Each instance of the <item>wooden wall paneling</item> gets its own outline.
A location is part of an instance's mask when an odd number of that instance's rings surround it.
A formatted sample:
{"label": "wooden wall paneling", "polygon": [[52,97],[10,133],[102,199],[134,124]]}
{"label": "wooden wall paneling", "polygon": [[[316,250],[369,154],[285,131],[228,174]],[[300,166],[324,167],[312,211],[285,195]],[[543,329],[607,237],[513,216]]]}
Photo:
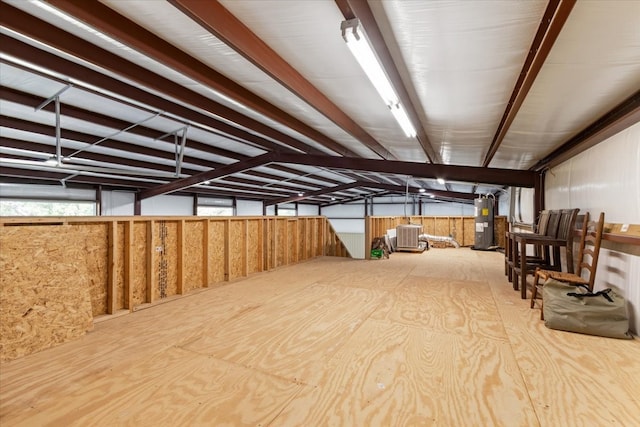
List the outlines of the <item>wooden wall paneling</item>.
{"label": "wooden wall paneling", "polygon": [[87,238],[80,227],[65,225],[52,225],[42,226],[16,225],[12,226],[0,226],[0,296],[0,360],[14,359],[78,338],[93,328],[93,310],[90,292],[86,244]]}
{"label": "wooden wall paneling", "polygon": [[246,277],[248,275],[249,267],[248,268],[249,262],[249,245],[248,224],[249,220],[246,219],[242,221],[242,229],[241,227],[242,233],[240,239],[242,246],[242,277]]}
{"label": "wooden wall paneling", "polygon": [[107,297],[106,314],[114,314],[117,310],[117,288],[118,266],[119,241],[118,234],[118,226],[117,221],[110,221],[107,223],[108,229],[108,260],[107,264],[108,268],[107,291]]}
{"label": "wooden wall paneling", "polygon": [[182,294],[185,292],[185,253],[185,221],[183,219],[177,221],[176,226],[176,294]]}
{"label": "wooden wall paneling", "polygon": [[149,220],[146,224],[147,231],[146,244],[146,297],[144,302],[149,303],[153,303],[155,299],[155,295],[157,290],[156,251],[155,241],[155,231],[154,233],[155,224],[155,220]]}
{"label": "wooden wall paneling", "polygon": [[228,254],[229,260],[229,281],[237,278],[246,276],[246,263],[247,259],[246,248],[246,220],[233,219],[229,221],[229,250]]}
{"label": "wooden wall paneling", "polygon": [[129,220],[124,222],[124,246],[123,244],[124,252],[124,288],[123,286],[124,302],[123,307],[131,312],[133,309],[133,292],[134,286],[133,281],[134,269],[133,265],[134,251],[134,222]]}
{"label": "wooden wall paneling", "polygon": [[88,281],[92,304],[92,311],[94,317],[105,314],[107,314],[107,301],[108,297],[107,286],[109,274],[108,259],[108,227],[107,222],[83,222],[71,223],[72,226],[77,228],[85,237],[85,253],[84,258],[87,264]]}
{"label": "wooden wall paneling", "polygon": [[209,272],[208,281],[210,285],[221,283],[228,280],[228,270],[227,253],[228,249],[227,236],[228,232],[227,227],[228,220],[224,219],[211,219],[209,222],[209,233],[210,239],[208,243],[209,263]]}
{"label": "wooden wall paneling", "polygon": [[201,249],[202,257],[202,279],[201,286],[205,288],[209,286],[209,263],[210,265],[209,249],[211,237],[210,232],[210,221],[207,217],[207,219],[202,220],[202,242],[201,240],[202,245]]}
{"label": "wooden wall paneling", "polygon": [[266,222],[264,218],[262,218],[257,221],[257,226],[258,230],[257,232],[259,241],[255,243],[257,244],[258,249],[259,271],[262,272],[268,269],[266,265],[264,256],[265,250],[265,246],[264,244],[265,240],[264,231],[266,228]]}
{"label": "wooden wall paneling", "polygon": [[126,229],[125,222],[116,220],[117,234],[118,239],[117,240],[118,251],[116,253],[116,266],[117,264],[116,273],[116,310],[122,310],[125,306],[125,286],[126,252],[125,248],[126,244]]}
{"label": "wooden wall paneling", "polygon": [[465,231],[464,233],[464,237],[463,241],[458,243],[464,246],[470,246],[474,245],[475,241],[475,217],[465,217],[463,221],[465,222],[463,226]]}
{"label": "wooden wall paneling", "polygon": [[277,257],[276,268],[286,264],[286,261],[288,257],[287,242],[287,224],[286,219],[278,218],[276,219],[277,225],[277,251],[276,253]]}
{"label": "wooden wall paneling", "polygon": [[130,310],[143,303],[147,302],[149,284],[150,268],[150,263],[153,262],[149,258],[153,248],[151,229],[150,221],[133,221],[133,246],[132,250],[133,260],[132,264],[133,268],[133,273],[130,277],[130,284],[132,297]]}
{"label": "wooden wall paneling", "polygon": [[[163,243],[159,241],[159,236],[156,236],[157,245],[163,247],[163,251],[156,254],[162,255],[165,262],[165,269],[164,273],[166,277],[166,281],[164,297],[173,296],[178,294],[178,224],[181,220],[165,220],[164,224],[166,228],[166,236]],[[159,278],[161,273],[159,261],[157,264]],[[156,230],[159,230],[159,221],[156,221]],[[160,298],[160,289],[158,289],[157,298]]]}
{"label": "wooden wall paneling", "polygon": [[231,278],[231,258],[230,254],[231,236],[231,221],[227,218],[224,222],[224,280],[228,282]]}
{"label": "wooden wall paneling", "polygon": [[435,235],[440,236],[448,236],[449,234],[449,222],[448,217],[439,217],[435,218]]}
{"label": "wooden wall paneling", "polygon": [[288,223],[289,225],[289,246],[291,249],[291,253],[288,264],[292,264],[298,262],[299,258],[300,240],[299,219],[289,219]]}
{"label": "wooden wall paneling", "polygon": [[257,219],[253,218],[246,221],[247,237],[247,274],[252,274],[258,272],[263,271],[263,255],[262,232],[261,225],[264,221],[261,219]]}

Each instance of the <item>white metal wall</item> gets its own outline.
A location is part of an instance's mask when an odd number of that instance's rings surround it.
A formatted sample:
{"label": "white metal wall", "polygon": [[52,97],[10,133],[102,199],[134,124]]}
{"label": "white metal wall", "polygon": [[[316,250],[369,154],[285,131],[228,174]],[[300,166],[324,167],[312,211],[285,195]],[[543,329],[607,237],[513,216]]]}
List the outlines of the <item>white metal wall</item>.
{"label": "white metal wall", "polygon": [[134,215],[135,197],[135,193],[131,192],[117,191],[102,191],[101,208],[101,215],[108,216],[129,216]]}
{"label": "white metal wall", "polygon": [[[604,211],[606,222],[640,224],[640,122],[547,172],[545,179],[545,204],[548,209],[555,209],[577,207],[583,212],[588,211],[592,217]],[[596,278],[596,288],[615,287],[623,291],[629,301],[632,317],[633,332],[640,333],[640,256],[627,253],[603,249],[600,257]]]}
{"label": "white metal wall", "polygon": [[263,204],[261,201],[243,200],[236,200],[236,216],[262,216],[263,212]]}

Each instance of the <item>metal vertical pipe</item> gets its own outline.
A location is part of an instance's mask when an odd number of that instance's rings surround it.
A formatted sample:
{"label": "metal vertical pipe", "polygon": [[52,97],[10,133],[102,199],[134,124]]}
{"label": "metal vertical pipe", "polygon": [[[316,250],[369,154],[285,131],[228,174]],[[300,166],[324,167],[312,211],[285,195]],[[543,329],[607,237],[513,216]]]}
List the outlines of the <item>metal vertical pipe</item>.
{"label": "metal vertical pipe", "polygon": [[59,96],[55,96],[55,121],[56,129],[55,127],[56,149],[56,158],[57,164],[59,167],[62,163],[61,148],[61,136],[60,113],[60,103]]}

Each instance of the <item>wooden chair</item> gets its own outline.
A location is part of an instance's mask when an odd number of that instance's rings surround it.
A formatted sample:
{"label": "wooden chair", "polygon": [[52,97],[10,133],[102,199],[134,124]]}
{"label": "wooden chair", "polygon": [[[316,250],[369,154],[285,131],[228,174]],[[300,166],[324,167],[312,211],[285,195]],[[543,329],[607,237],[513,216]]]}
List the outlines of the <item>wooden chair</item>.
{"label": "wooden chair", "polygon": [[[513,265],[512,241],[519,232],[506,231],[505,236],[505,275],[507,275],[509,282],[513,281],[512,273]],[[546,235],[550,217],[551,211],[544,210],[541,211],[536,225],[533,232],[540,235]],[[536,247],[536,258],[540,258],[543,256]]]}
{"label": "wooden chair", "polygon": [[[544,240],[556,238],[560,222],[561,214],[561,210],[552,210],[548,212],[543,233],[534,234],[532,233],[512,233],[509,237],[510,254],[508,263],[510,270],[508,274],[508,279],[513,282],[513,290],[520,290],[518,276],[514,274],[514,269],[518,268],[519,264],[520,252],[518,251],[517,238],[524,236],[532,239],[537,236],[546,237]],[[544,248],[540,245],[535,245],[535,255],[526,257],[527,264],[534,266],[539,265],[549,266],[550,262],[550,253],[548,248]]]}
{"label": "wooden chair", "polygon": [[[571,284],[588,286],[589,290],[593,290],[602,238],[604,227],[604,219],[605,215],[602,211],[597,222],[589,222],[588,214],[585,216],[581,232],[580,246],[578,258],[578,268],[576,273],[561,272],[542,269],[538,268],[535,273],[532,291],[530,307],[534,309],[539,287],[550,278]],[[544,320],[543,311],[541,310],[541,319]],[[543,301],[541,299],[541,309]]]}
{"label": "wooden chair", "polygon": [[[514,282],[514,289],[518,285],[517,281],[520,281],[519,286],[521,293],[521,298],[526,300],[527,283],[526,279],[527,275],[534,275],[537,268],[560,271],[562,268],[560,254],[560,249],[564,247],[566,256],[566,263],[568,272],[573,273],[573,239],[575,223],[579,209],[565,209],[560,211],[560,217],[557,232],[555,237],[535,235],[531,233],[515,236],[512,250],[514,258],[513,278]],[[541,262],[528,262],[527,257],[527,245],[540,245],[545,252],[551,255]]]}

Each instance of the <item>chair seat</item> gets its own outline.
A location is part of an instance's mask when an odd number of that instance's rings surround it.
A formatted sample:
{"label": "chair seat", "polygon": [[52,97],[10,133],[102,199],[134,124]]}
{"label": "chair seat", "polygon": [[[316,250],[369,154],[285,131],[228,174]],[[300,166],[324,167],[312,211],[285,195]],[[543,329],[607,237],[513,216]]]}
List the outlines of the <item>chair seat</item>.
{"label": "chair seat", "polygon": [[567,282],[575,284],[583,284],[588,285],[589,282],[576,274],[558,271],[544,270],[538,270],[537,274],[538,274],[541,279],[546,281],[551,278],[552,279],[564,282]]}

